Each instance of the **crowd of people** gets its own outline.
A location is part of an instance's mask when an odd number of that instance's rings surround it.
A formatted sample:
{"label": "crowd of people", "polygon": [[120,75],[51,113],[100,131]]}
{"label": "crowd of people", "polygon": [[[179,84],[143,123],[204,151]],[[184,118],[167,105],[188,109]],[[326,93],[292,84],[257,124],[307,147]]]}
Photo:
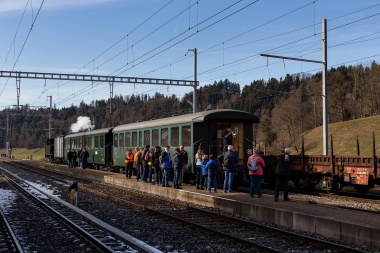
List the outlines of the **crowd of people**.
{"label": "crowd of people", "polygon": [[76,152],[74,149],[67,152],[66,156],[68,163],[68,167],[72,168],[77,167],[84,169],[86,169],[89,155],[88,151],[84,148],[81,148]]}
{"label": "crowd of people", "polygon": [[[136,147],[134,152],[129,148],[125,154],[125,175],[127,179],[132,179],[132,174],[136,174],[136,180],[164,187],[171,187],[169,184],[169,172],[172,168],[174,172],[173,185],[174,189],[181,189],[183,182],[185,172],[189,162],[188,154],[182,145],[176,148],[173,154],[170,153],[170,146],[166,146],[163,151],[159,145],[153,148],[148,145],[142,148]],[[196,189],[217,192],[217,171],[220,166],[223,170],[224,179],[223,186],[223,192],[228,193],[233,191],[233,185],[234,175],[237,168],[238,158],[234,155],[232,141],[233,136],[231,128],[228,128],[222,133],[223,143],[222,153],[218,156],[212,154],[206,155],[202,146],[200,145],[195,155],[194,168]],[[281,154],[277,157],[275,201],[278,201],[279,193],[282,187],[284,193],[284,201],[288,201],[288,182],[290,178],[292,160],[290,154],[290,148],[286,147]],[[254,198],[256,192],[258,198],[262,198],[261,184],[265,166],[265,161],[260,155],[260,149],[254,148],[253,153],[248,159],[247,164],[250,181],[250,197]],[[84,169],[87,167],[87,160],[90,153],[84,148],[77,151],[73,150],[69,150],[67,154],[68,166],[73,167],[77,166]]]}
{"label": "crowd of people", "polygon": [[[173,168],[174,172],[173,185],[174,189],[181,189],[182,184],[185,171],[189,161],[187,152],[182,145],[175,149],[173,155],[169,151],[170,147],[166,146],[163,151],[159,146],[152,148],[147,144],[145,147],[141,148],[136,147],[134,154],[130,148],[125,155],[125,172],[126,178],[130,179],[132,175],[134,164],[136,165],[136,180],[166,187],[171,187],[169,184],[169,170]],[[223,192],[228,193],[233,191],[233,181],[238,162],[237,158],[234,154],[232,145],[226,145],[222,154],[216,156],[212,154],[208,155],[204,153],[204,149],[200,146],[196,152],[194,162],[195,168],[194,172],[195,178],[196,189],[217,192],[217,171],[219,167],[223,168],[224,179],[223,186]],[[260,150],[254,147],[252,155],[248,157],[247,165],[250,179],[250,197],[254,199],[255,193],[259,199],[262,197],[261,184],[265,166],[265,161],[260,155]],[[280,189],[284,190],[284,201],[288,201],[288,182],[290,177],[292,160],[290,154],[290,148],[286,147],[281,154],[277,158],[278,164],[276,170],[276,180],[275,201],[278,201]],[[227,140],[224,144],[229,144]]]}
{"label": "crowd of people", "polygon": [[[142,148],[136,147],[134,153],[130,148],[125,155],[125,172],[126,178],[130,179],[135,168],[136,180],[157,185],[164,187],[171,187],[169,184],[169,170],[174,169],[173,187],[180,190],[183,183],[185,171],[189,162],[188,154],[182,145],[176,148],[173,154],[170,153],[170,147],[166,146],[163,151],[159,145],[152,149],[149,144]],[[217,171],[220,163],[222,165],[225,178],[223,192],[231,192],[233,184],[233,177],[237,166],[238,160],[234,154],[232,145],[227,145],[225,152],[218,156],[212,154],[208,155],[204,153],[204,149],[200,146],[195,155],[195,165],[196,189],[211,191],[217,192]]]}

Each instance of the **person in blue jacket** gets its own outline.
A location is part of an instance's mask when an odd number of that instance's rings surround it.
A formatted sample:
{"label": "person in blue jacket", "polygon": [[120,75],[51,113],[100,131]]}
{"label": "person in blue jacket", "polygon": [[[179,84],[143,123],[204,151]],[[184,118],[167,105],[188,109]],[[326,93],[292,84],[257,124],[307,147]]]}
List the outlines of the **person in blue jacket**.
{"label": "person in blue jacket", "polygon": [[164,151],[161,156],[162,169],[163,173],[162,183],[162,187],[170,187],[168,183],[169,171],[171,167],[171,159],[169,150],[170,146],[166,146]]}
{"label": "person in blue jacket", "polygon": [[210,155],[210,159],[206,165],[207,170],[208,174],[208,180],[207,187],[209,194],[211,191],[211,187],[213,184],[214,190],[214,192],[217,192],[217,171],[218,165],[216,161],[215,160],[213,155]]}
{"label": "person in blue jacket", "polygon": [[206,166],[209,160],[208,157],[208,155],[203,155],[202,158],[201,169],[202,173],[201,184],[201,190],[207,189],[207,181],[208,173],[207,168]]}

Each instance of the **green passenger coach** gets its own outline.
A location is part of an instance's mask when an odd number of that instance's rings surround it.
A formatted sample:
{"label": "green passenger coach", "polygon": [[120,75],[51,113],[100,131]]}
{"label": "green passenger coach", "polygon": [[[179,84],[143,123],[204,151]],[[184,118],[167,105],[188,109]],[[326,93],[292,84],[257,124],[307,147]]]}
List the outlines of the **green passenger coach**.
{"label": "green passenger coach", "polygon": [[232,128],[234,131],[234,137],[232,143],[235,152],[239,160],[239,167],[237,174],[243,173],[244,167],[244,161],[248,159],[247,149],[252,148],[253,138],[253,124],[260,122],[259,118],[253,114],[241,111],[229,109],[215,109],[189,114],[141,122],[127,124],[115,127],[113,130],[113,164],[115,168],[122,171],[125,165],[125,153],[129,148],[135,153],[135,147],[143,147],[147,145],[151,147],[159,146],[163,147],[170,146],[170,153],[173,154],[176,147],[183,145],[189,156],[189,160],[185,175],[185,181],[189,182],[193,178],[195,167],[194,160],[196,152],[199,147],[203,148],[205,154],[217,156],[222,153],[223,148],[222,133],[226,128]]}
{"label": "green passenger coach", "polygon": [[97,169],[102,169],[106,168],[108,169],[112,168],[112,128],[105,128],[103,129],[96,130],[85,132],[81,132],[67,135],[64,137],[65,141],[65,155],[69,150],[73,150],[77,152],[82,148],[84,148],[88,151],[89,155],[88,160],[88,165]]}

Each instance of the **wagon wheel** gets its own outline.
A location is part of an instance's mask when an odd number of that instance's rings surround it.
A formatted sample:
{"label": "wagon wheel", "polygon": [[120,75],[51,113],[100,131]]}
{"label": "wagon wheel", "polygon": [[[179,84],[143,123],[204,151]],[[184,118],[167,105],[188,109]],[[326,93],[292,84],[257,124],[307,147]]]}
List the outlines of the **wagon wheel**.
{"label": "wagon wheel", "polygon": [[370,187],[367,185],[355,185],[355,188],[359,195],[367,195],[365,194],[369,191]]}
{"label": "wagon wheel", "polygon": [[343,184],[339,179],[338,181],[337,179],[333,181],[332,186],[330,190],[327,190],[327,192],[331,194],[335,194],[339,193],[339,191],[343,188]]}

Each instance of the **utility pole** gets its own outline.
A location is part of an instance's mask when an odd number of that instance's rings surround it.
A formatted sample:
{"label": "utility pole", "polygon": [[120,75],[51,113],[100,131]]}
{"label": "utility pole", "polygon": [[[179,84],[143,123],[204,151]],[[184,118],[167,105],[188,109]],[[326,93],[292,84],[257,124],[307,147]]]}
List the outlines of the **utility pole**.
{"label": "utility pole", "polygon": [[322,19],[322,60],[323,64],[322,79],[322,90],[323,112],[323,151],[324,155],[328,155],[328,100],[327,79],[327,21],[326,19]]}
{"label": "utility pole", "polygon": [[49,111],[50,109],[49,114],[49,130],[48,134],[50,140],[51,138],[51,126],[52,110],[52,96],[47,96],[47,98],[50,98],[50,107]]}
{"label": "utility pole", "polygon": [[322,68],[322,92],[323,114],[323,154],[328,156],[328,102],[327,104],[328,99],[327,78],[327,20],[322,18],[322,61],[310,60],[298,58],[286,57],[273,55],[263,54],[259,54],[262,56],[277,58],[284,59],[300,61],[316,63],[321,63],[323,67]]}
{"label": "utility pole", "polygon": [[7,109],[7,120],[6,135],[6,157],[9,158],[9,106]]}
{"label": "utility pole", "polygon": [[197,90],[196,92],[197,86],[197,48],[193,48],[195,49],[191,49],[187,50],[190,51],[194,52],[194,77],[193,94],[193,113],[196,113],[197,111]]}

